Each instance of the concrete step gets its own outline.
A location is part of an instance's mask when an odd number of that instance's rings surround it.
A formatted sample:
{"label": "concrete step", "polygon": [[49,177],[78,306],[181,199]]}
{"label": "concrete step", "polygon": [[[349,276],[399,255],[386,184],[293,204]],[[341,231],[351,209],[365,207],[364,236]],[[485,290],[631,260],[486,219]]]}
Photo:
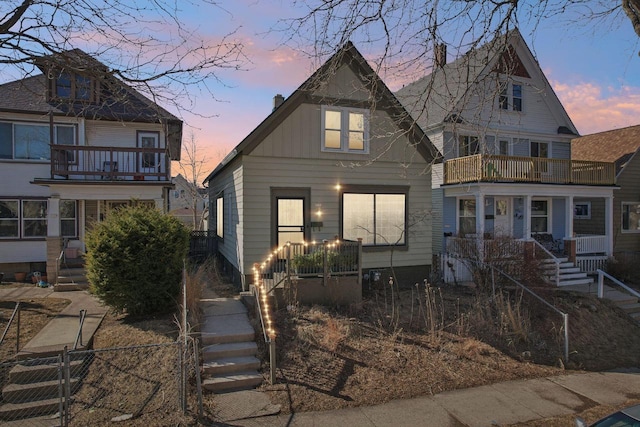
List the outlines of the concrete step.
{"label": "concrete step", "polygon": [[614,302],[618,305],[627,304],[632,304],[638,302],[638,298],[629,294],[615,290],[609,290],[604,292],[604,298],[608,299]]}
{"label": "concrete step", "polygon": [[232,374],[205,379],[202,384],[204,389],[217,393],[241,390],[251,389],[261,384],[263,377],[258,373],[254,371],[249,371],[247,372],[239,372]]}
{"label": "concrete step", "polygon": [[637,302],[633,303],[618,304],[619,307],[629,314],[640,313],[640,303]]}
{"label": "concrete step", "polygon": [[231,373],[252,371],[260,369],[260,362],[255,356],[241,356],[239,357],[234,357],[218,359],[206,361],[203,364],[203,373],[215,376],[226,375]]}
{"label": "concrete step", "polygon": [[564,286],[579,285],[583,285],[593,283],[593,279],[588,277],[584,277],[586,278],[578,279],[572,279],[559,282],[559,286]]}
{"label": "concrete step", "polygon": [[214,344],[227,343],[234,343],[250,341],[254,341],[255,337],[255,332],[247,317],[246,313],[240,314],[232,314],[221,316],[207,316],[201,330],[201,340],[203,346]]}
{"label": "concrete step", "polygon": [[[20,403],[32,401],[44,400],[52,398],[56,398],[59,394],[59,387],[60,385],[58,380],[52,380],[26,384],[9,384],[2,389],[2,397],[4,402],[13,403]],[[71,392],[74,393],[80,383],[78,378],[70,378]]]}
{"label": "concrete step", "polygon": [[213,344],[202,348],[203,360],[219,359],[229,357],[254,356],[257,352],[257,344],[254,342],[239,342],[235,343],[231,343]]}
{"label": "concrete step", "polygon": [[[43,364],[25,364],[27,363],[14,366],[9,373],[9,382],[17,384],[27,384],[42,381],[58,380],[58,375],[59,367],[57,363]],[[70,375],[73,377],[79,376],[84,368],[85,365],[83,360],[74,360],[70,362]]]}
{"label": "concrete step", "polygon": [[556,259],[558,261],[561,263],[565,263],[568,262],[568,258],[564,257],[560,257],[562,258],[555,258],[555,261],[554,259],[546,258],[541,260],[542,264],[554,264]]}
{"label": "concrete step", "polygon": [[[49,399],[30,402],[16,403],[5,403],[0,406],[0,419],[5,420],[13,420],[25,418],[31,418],[38,415],[49,414],[54,414],[59,412],[60,399],[56,398],[54,399]],[[30,424],[26,423],[25,426]]]}
{"label": "concrete step", "polygon": [[90,286],[88,282],[84,281],[77,281],[72,283],[60,283],[55,284],[53,288],[54,292],[63,292],[76,291],[87,290]]}
{"label": "concrete step", "polygon": [[580,271],[576,272],[570,272],[560,271],[559,273],[559,277],[562,282],[562,280],[579,279],[587,278],[589,277],[585,273]]}

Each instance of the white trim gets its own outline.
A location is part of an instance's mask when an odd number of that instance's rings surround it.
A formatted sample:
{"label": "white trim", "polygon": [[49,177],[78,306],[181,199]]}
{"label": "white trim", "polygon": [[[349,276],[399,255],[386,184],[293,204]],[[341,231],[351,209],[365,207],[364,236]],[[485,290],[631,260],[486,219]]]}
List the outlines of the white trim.
{"label": "white trim", "polygon": [[[621,233],[628,234],[636,234],[640,233],[640,220],[639,222],[636,226],[636,228],[625,229],[623,228],[623,224],[624,206],[626,205],[630,206],[631,205],[635,205],[640,206],[640,201],[632,202],[628,202],[622,201],[621,204],[620,221]],[[635,210],[638,211],[638,209]]]}
{"label": "white trim", "polygon": [[[575,202],[574,200],[573,205],[573,218],[576,219],[591,219],[591,202],[589,201],[585,201]],[[576,212],[576,207],[579,205],[585,205],[586,207],[586,214],[582,214],[578,215]]]}

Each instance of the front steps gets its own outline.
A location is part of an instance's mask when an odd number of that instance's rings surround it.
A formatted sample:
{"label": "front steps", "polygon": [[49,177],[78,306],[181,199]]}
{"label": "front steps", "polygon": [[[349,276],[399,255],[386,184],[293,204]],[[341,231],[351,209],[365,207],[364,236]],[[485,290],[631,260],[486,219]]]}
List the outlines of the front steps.
{"label": "front steps", "polygon": [[[65,380],[59,381],[62,376],[62,368],[56,358],[51,358],[46,361],[33,359],[23,361],[13,367],[8,374],[8,384],[2,388],[2,403],[0,407],[0,420],[6,421],[15,420],[23,420],[28,425],[27,419],[47,415],[57,414],[60,409],[60,399],[61,387],[65,387]],[[86,364],[84,360],[72,360],[70,364],[70,390],[72,394],[76,391],[81,383],[82,376],[86,369]]]}
{"label": "front steps", "polygon": [[263,377],[258,371],[261,362],[256,358],[257,348],[255,341],[255,331],[249,321],[246,308],[240,300],[232,298],[213,298],[200,301],[205,319],[201,332],[203,363],[203,387],[207,390],[218,393],[255,388],[262,382]]}
{"label": "front steps", "polygon": [[[559,263],[559,279],[558,286],[587,285],[591,284],[595,281],[566,258],[555,258]],[[555,285],[556,281],[555,274],[555,261],[551,259],[544,259],[541,266],[544,271],[546,277],[549,282]]]}
{"label": "front steps", "polygon": [[89,284],[86,278],[86,271],[84,267],[84,260],[80,258],[75,259],[65,259],[60,268],[57,279],[54,285],[54,291],[59,292],[85,290],[89,288]]}

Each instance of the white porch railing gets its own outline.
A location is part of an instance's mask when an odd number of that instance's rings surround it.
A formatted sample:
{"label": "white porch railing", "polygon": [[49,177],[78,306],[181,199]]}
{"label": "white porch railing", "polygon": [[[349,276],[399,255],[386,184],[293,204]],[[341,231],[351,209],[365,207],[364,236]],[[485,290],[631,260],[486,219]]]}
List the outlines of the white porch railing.
{"label": "white porch railing", "polygon": [[574,238],[576,241],[576,255],[584,254],[607,253],[607,236],[603,235],[582,235]]}
{"label": "white porch railing", "polygon": [[597,273],[597,270],[605,268],[608,257],[603,255],[598,256],[580,256],[576,257],[576,266],[580,268],[580,270],[588,274],[593,274]]}

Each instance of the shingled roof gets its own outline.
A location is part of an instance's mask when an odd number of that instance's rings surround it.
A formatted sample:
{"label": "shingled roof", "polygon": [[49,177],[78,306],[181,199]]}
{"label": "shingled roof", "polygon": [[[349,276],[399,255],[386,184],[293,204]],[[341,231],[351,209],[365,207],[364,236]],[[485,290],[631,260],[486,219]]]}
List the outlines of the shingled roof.
{"label": "shingled roof", "polygon": [[615,162],[616,166],[616,175],[619,174],[627,163],[640,147],[640,125],[597,133],[580,137],[572,140],[571,145],[571,158],[574,160],[584,160],[610,162]]}

